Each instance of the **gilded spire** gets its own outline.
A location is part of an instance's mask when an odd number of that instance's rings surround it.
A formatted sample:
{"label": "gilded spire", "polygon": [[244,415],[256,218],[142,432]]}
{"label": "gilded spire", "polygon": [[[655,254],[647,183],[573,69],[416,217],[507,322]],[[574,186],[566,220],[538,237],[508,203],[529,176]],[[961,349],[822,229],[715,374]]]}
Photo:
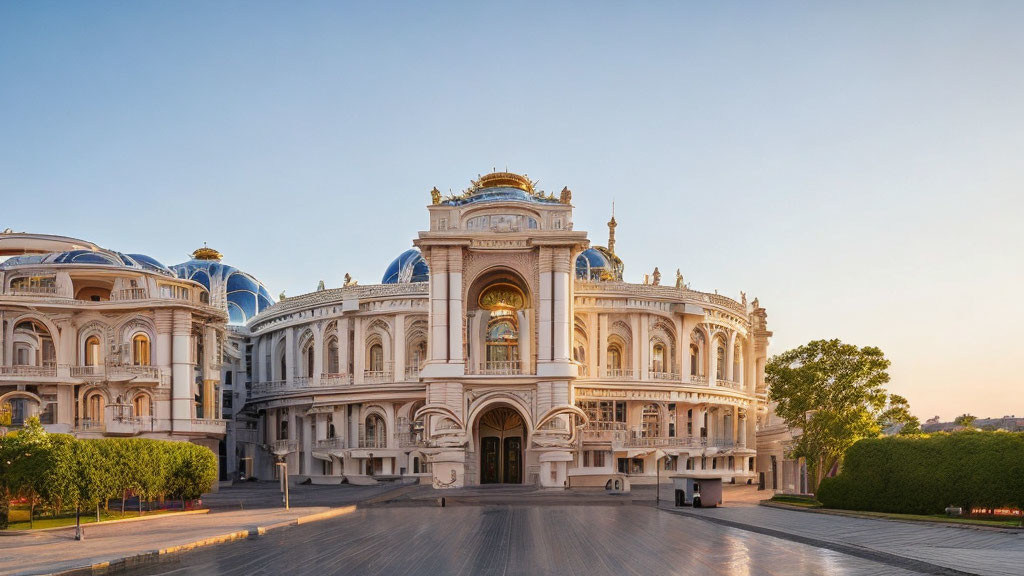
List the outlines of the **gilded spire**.
{"label": "gilded spire", "polygon": [[612,215],[610,220],[607,224],[609,229],[609,237],[607,245],[608,250],[613,254],[615,253],[615,229],[617,225],[614,215],[614,202],[613,200],[612,211]]}
{"label": "gilded spire", "polygon": [[216,250],[208,247],[204,241],[204,246],[194,251],[192,255],[193,259],[198,260],[211,260],[220,261],[222,258],[222,254]]}

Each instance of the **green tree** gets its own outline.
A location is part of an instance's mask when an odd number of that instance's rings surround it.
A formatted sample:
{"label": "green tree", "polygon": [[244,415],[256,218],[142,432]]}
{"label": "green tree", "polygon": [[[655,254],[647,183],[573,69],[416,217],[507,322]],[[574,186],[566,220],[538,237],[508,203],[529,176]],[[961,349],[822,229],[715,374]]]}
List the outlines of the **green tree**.
{"label": "green tree", "polygon": [[217,477],[217,458],[210,449],[191,443],[182,442],[169,445],[169,453],[167,483],[166,487],[167,493],[181,500],[183,509],[186,501],[198,498],[204,493],[209,491]]}
{"label": "green tree", "polygon": [[922,433],[919,419],[911,414],[909,410],[909,403],[905,397],[891,393],[888,400],[888,405],[879,417],[879,424],[883,429],[898,426],[900,426],[898,433],[900,435],[917,435]]}
{"label": "green tree", "polygon": [[42,499],[41,494],[46,493],[47,470],[50,465],[50,451],[51,445],[49,436],[40,423],[38,417],[33,416],[26,423],[25,427],[5,437],[3,468],[0,474],[7,497],[23,497],[28,500],[30,508],[30,526],[34,525],[35,508]]}
{"label": "green tree", "polygon": [[967,429],[974,429],[974,423],[977,419],[976,417],[968,413],[966,413],[959,416],[954,419],[954,423]]}
{"label": "green tree", "polygon": [[773,357],[766,366],[766,381],[770,387],[769,398],[776,403],[776,413],[792,428],[802,428],[803,432],[795,441],[792,456],[806,458],[813,490],[817,490],[822,478],[839,463],[846,450],[861,438],[877,436],[880,430],[879,419],[889,399],[883,385],[889,381],[887,370],[890,364],[878,347],[856,347],[834,339],[815,341]]}

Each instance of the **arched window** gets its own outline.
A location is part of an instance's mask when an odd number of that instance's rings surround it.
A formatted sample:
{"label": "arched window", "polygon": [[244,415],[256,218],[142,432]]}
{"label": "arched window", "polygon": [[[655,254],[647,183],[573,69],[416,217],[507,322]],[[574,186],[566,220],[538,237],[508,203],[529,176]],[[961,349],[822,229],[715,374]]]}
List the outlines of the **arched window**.
{"label": "arched window", "polygon": [[314,348],[311,343],[308,347],[306,351],[306,377],[312,378],[314,374],[314,370],[315,354]]}
{"label": "arched window", "polygon": [[622,360],[621,349],[616,345],[609,346],[607,354],[607,370],[622,370]]}
{"label": "arched window", "polygon": [[86,408],[86,418],[94,422],[103,422],[103,418],[105,405],[105,399],[102,394],[95,392],[87,397]]}
{"label": "arched window", "polygon": [[141,366],[149,366],[151,363],[151,352],[150,340],[148,336],[140,333],[135,335],[132,340],[132,360],[134,365]]}
{"label": "arched window", "polygon": [[370,414],[365,421],[365,433],[366,447],[381,448],[386,447],[386,427],[383,418],[377,414]]}
{"label": "arched window", "polygon": [[739,346],[734,347],[733,363],[732,380],[738,382],[742,383],[743,379],[742,372],[740,367],[741,355],[741,350]]}
{"label": "arched window", "polygon": [[280,380],[284,380],[287,379],[287,370],[286,359],[283,353],[280,357],[280,364],[279,368],[280,370],[279,374],[280,376]]}
{"label": "arched window", "polygon": [[651,403],[643,406],[642,413],[642,427],[641,431],[643,437],[660,437],[660,408],[655,404]]}
{"label": "arched window", "polygon": [[147,417],[151,416],[151,402],[148,394],[140,393],[133,398],[132,403],[134,415],[136,417]]}
{"label": "arched window", "polygon": [[100,363],[100,340],[98,336],[92,335],[87,338],[85,342],[85,360],[84,364],[87,366],[98,366]]}
{"label": "arched window", "polygon": [[724,379],[724,372],[725,360],[726,352],[724,346],[717,346],[716,378],[720,379]]}
{"label": "arched window", "polygon": [[699,359],[699,348],[695,345],[691,344],[690,349],[690,374],[694,376],[698,375]]}
{"label": "arched window", "polygon": [[332,439],[335,438],[336,433],[335,426],[333,423],[329,423],[328,427],[327,436],[328,439]]}
{"label": "arched window", "polygon": [[328,361],[327,372],[330,374],[336,374],[340,373],[340,360],[338,339],[335,336],[328,341]]}
{"label": "arched window", "polygon": [[376,343],[371,346],[369,352],[369,370],[376,372],[384,372],[384,356],[382,344]]}
{"label": "arched window", "polygon": [[419,368],[426,359],[427,353],[427,345],[426,341],[420,340],[413,347],[412,359],[414,367]]}
{"label": "arched window", "polygon": [[654,345],[652,353],[652,364],[651,369],[655,372],[665,372],[665,346],[659,342]]}
{"label": "arched window", "polygon": [[488,325],[486,360],[487,364],[506,362],[514,362],[518,360],[518,334],[515,317],[511,316],[499,316],[491,320]]}

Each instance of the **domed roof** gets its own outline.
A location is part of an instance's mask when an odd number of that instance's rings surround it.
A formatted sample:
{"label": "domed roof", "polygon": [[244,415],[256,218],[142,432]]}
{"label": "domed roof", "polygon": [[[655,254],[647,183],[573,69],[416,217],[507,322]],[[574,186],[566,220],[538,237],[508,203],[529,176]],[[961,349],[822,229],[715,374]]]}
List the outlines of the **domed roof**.
{"label": "domed roof", "polygon": [[575,265],[577,279],[592,281],[622,281],[624,265],[620,259],[606,248],[599,246],[595,246],[585,250],[577,257]]}
{"label": "domed roof", "polygon": [[201,284],[211,292],[211,303],[216,303],[223,296],[229,318],[229,325],[243,325],[258,314],[273,305],[274,301],[265,286],[253,276],[234,267],[220,262],[221,254],[215,250],[204,247],[194,252],[192,260],[170,267],[179,277],[195,281]]}
{"label": "domed roof", "polygon": [[446,199],[443,203],[448,205],[457,206],[493,201],[517,201],[534,203],[555,204],[560,203],[559,199],[548,195],[535,189],[535,184],[525,175],[521,175],[509,172],[492,172],[470,182],[472,186],[459,196]]}
{"label": "domed roof", "polygon": [[24,265],[57,264],[76,264],[95,265],[139,269],[171,276],[175,276],[173,272],[154,258],[140,254],[125,254],[118,252],[99,249],[76,249],[68,251],[42,254],[32,254],[11,257],[0,263],[0,270]]}
{"label": "domed roof", "polygon": [[418,249],[413,248],[405,251],[391,262],[387,268],[382,280],[382,284],[410,283],[415,282],[425,282],[429,280],[429,271],[427,263]]}

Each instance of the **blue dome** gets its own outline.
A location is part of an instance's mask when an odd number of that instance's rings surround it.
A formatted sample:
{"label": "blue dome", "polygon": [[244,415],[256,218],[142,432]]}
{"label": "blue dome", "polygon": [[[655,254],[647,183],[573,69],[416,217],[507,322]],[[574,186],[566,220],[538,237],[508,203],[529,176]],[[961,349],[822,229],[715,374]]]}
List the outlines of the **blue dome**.
{"label": "blue dome", "polygon": [[620,259],[603,247],[593,247],[585,250],[577,257],[575,265],[577,279],[591,281],[622,281],[623,264]]}
{"label": "blue dome", "polygon": [[218,286],[225,291],[227,311],[230,325],[243,325],[258,314],[275,304],[265,286],[252,276],[232,266],[223,264],[216,260],[202,259],[194,259],[184,263],[172,266],[172,270],[177,273],[178,277],[195,281],[203,285],[213,294],[214,290],[211,286]]}
{"label": "blue dome", "polygon": [[419,250],[414,248],[404,252],[391,262],[386,271],[382,279],[382,284],[389,284],[419,282],[426,282],[429,278],[429,270],[426,262]]}
{"label": "blue dome", "polygon": [[512,187],[493,187],[480,190],[467,197],[447,200],[446,204],[458,206],[461,205],[467,205],[484,202],[501,201],[514,201],[547,204],[556,204],[560,202],[556,199],[535,195],[521,189]]}
{"label": "blue dome", "polygon": [[140,254],[125,254],[114,251],[105,251],[81,249],[45,254],[33,254],[9,258],[0,265],[0,269],[24,265],[49,264],[81,264],[107,266],[140,269],[167,275],[174,276],[173,272],[161,263],[151,257]]}

